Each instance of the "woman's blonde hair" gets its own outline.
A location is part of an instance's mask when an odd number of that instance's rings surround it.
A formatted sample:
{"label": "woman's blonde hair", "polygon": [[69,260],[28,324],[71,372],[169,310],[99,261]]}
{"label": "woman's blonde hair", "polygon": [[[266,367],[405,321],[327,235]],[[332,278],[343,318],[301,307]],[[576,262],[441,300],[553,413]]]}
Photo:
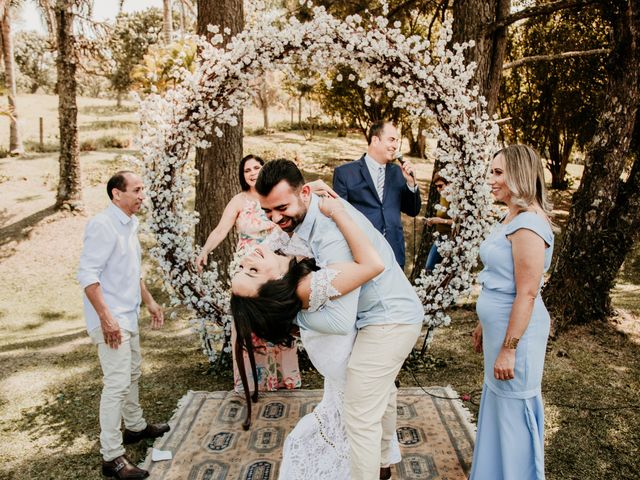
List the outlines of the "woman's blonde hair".
{"label": "woman's blonde hair", "polygon": [[532,148],[526,145],[516,144],[507,147],[497,152],[494,156],[503,155],[505,167],[505,182],[512,195],[512,202],[523,210],[528,209],[536,201],[547,215],[553,207],[547,198],[544,176],[544,168],[539,154]]}

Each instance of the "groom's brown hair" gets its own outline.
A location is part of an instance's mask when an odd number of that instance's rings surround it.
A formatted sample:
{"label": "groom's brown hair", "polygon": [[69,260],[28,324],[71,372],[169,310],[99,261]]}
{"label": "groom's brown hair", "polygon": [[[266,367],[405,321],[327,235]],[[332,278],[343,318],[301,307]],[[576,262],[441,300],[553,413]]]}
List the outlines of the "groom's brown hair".
{"label": "groom's brown hair", "polygon": [[305,182],[302,174],[294,162],[286,159],[276,159],[265,164],[260,171],[255,186],[257,192],[263,196],[267,196],[275,186],[284,180],[290,185],[293,190],[296,190],[303,186]]}

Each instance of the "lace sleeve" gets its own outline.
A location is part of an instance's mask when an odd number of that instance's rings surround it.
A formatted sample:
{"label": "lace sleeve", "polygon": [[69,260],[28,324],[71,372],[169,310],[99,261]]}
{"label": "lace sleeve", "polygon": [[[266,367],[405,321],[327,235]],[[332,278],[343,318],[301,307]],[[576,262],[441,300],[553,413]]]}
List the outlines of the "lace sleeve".
{"label": "lace sleeve", "polygon": [[317,311],[324,307],[330,300],[330,299],[341,295],[341,293],[333,286],[332,281],[340,272],[329,268],[322,268],[319,270],[311,273],[311,286],[308,311],[313,312]]}

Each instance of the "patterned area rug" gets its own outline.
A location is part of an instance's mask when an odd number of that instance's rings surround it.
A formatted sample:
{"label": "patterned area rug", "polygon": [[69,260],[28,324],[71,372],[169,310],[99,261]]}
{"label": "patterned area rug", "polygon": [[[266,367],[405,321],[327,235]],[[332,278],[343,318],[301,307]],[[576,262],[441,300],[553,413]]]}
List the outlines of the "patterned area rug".
{"label": "patterned area rug", "polygon": [[[178,410],[171,421],[171,431],[155,443],[154,448],[172,451],[173,460],[153,462],[149,453],[143,467],[149,470],[151,479],[226,480],[268,480],[277,479],[283,444],[287,434],[295,425],[299,418],[310,412],[321,399],[322,390],[302,390],[261,393],[259,402],[253,406],[253,421],[250,431],[243,431],[241,425],[245,415],[244,398],[232,392],[190,392],[182,399]],[[419,388],[403,388],[399,390],[397,432],[403,460],[392,468],[393,479],[414,480],[441,480],[466,479],[471,465],[475,428],[469,420],[469,414],[459,401],[452,401],[428,395]],[[428,387],[428,392],[441,397],[458,397],[450,387]]]}

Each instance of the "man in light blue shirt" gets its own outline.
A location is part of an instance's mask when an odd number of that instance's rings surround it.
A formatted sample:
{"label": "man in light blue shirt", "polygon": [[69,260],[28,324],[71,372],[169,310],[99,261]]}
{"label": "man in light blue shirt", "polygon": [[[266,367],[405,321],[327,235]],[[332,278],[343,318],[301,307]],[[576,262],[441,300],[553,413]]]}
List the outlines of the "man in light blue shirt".
{"label": "man in light blue shirt", "polygon": [[[84,243],[77,278],[84,291],[84,311],[89,335],[98,349],[98,354],[103,374],[103,387],[100,404],[102,471],[104,475],[120,479],[147,478],[148,472],[135,466],[125,455],[123,444],[134,443],[146,438],[156,438],[168,431],[170,426],[163,424],[147,424],[138,400],[138,381],[141,371],[140,341],[138,331],[138,319],[141,300],[145,303],[151,315],[152,328],[160,328],[164,323],[163,311],[146,287],[141,277],[141,250],[137,235],[138,221],[135,215],[144,199],[142,178],[132,172],[122,171],[112,176],[107,185],[107,193],[112,203],[88,222],[85,230]],[[124,436],[120,430],[122,418],[125,424]]]}
{"label": "man in light blue shirt", "polygon": [[[420,334],[424,313],[422,305],[395,258],[394,253],[387,241],[360,212],[343,200],[345,207],[376,248],[385,264],[385,271],[358,289],[332,300],[331,312],[305,313],[305,324],[300,327],[327,333],[343,333],[344,325],[351,325],[355,316],[358,332],[348,367],[344,406],[346,427],[351,449],[351,479],[356,480],[371,480],[388,475],[388,458],[390,442],[395,434],[396,418],[396,389],[394,381],[405,359],[412,349]],[[288,234],[295,233],[307,243],[319,265],[353,261],[345,238],[330,218],[319,213],[317,196],[311,194],[311,189],[294,163],[287,160],[275,160],[266,164],[261,171],[255,188],[261,196],[261,204],[268,217]]]}

